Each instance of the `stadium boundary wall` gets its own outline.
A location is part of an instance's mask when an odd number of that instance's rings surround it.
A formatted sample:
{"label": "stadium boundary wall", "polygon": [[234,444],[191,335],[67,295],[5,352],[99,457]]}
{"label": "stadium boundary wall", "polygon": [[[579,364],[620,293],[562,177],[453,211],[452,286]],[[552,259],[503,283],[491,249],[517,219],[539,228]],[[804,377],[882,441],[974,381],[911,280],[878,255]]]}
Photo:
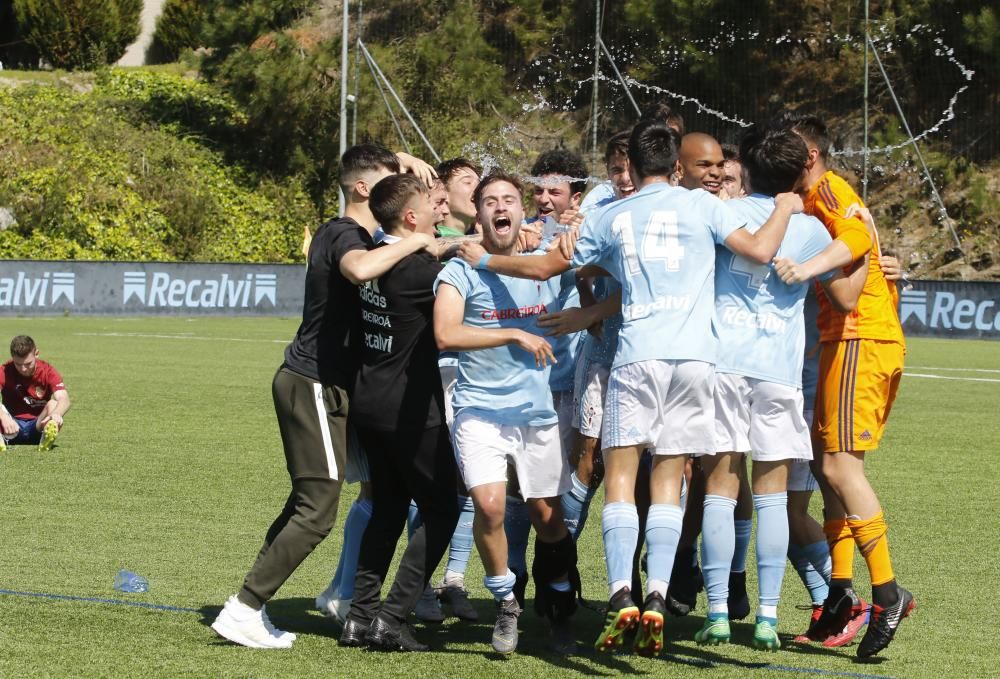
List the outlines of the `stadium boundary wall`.
{"label": "stadium boundary wall", "polygon": [[123,262],[30,261],[9,260],[0,262],[0,315],[148,315],[297,316],[301,314],[305,272],[304,264],[239,264]]}
{"label": "stadium boundary wall", "polygon": [[[153,315],[298,316],[301,312],[305,267],[301,264],[241,264],[96,262],[0,260],[0,316],[81,314],[88,315]],[[900,293],[900,317],[907,336],[1000,339],[1000,282],[916,280]]]}

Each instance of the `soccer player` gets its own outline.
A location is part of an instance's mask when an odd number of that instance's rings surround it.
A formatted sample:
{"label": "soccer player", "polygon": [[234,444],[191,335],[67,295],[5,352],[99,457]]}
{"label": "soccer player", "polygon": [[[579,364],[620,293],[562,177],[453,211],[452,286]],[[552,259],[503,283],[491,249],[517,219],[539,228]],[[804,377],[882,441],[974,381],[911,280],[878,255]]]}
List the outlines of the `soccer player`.
{"label": "soccer player", "polygon": [[46,451],[51,449],[64,423],[64,417],[71,406],[71,400],[59,372],[50,364],[38,358],[39,352],[33,339],[26,335],[19,335],[12,338],[10,345],[11,359],[0,366],[0,451],[6,450],[8,444],[38,445],[40,451]]}
{"label": "soccer player", "polygon": [[[482,270],[490,256],[512,255],[523,218],[521,185],[516,178],[496,171],[482,180],[474,195],[483,232],[480,260],[476,269],[460,259],[451,260],[438,277],[435,310],[435,334],[441,351],[460,351],[457,382],[452,402],[456,413],[452,431],[457,463],[475,506],[474,537],[486,572],[484,583],[496,600],[498,612],[491,645],[498,653],[512,653],[517,647],[517,619],[521,611],[513,593],[516,577],[509,567],[504,523],[508,460],[512,462],[536,532],[535,557],[532,572],[536,585],[535,610],[551,620],[556,650],[568,650],[573,644],[568,620],[576,608],[575,593],[579,588],[575,545],[563,522],[559,496],[569,488],[568,463],[560,447],[558,419],[549,385],[549,366],[555,359],[551,344],[539,335],[535,317],[558,308],[560,289],[573,282],[556,279],[539,284]],[[539,256],[523,256],[516,259],[543,259]]]}
{"label": "soccer player", "polygon": [[[590,504],[602,477],[599,456],[600,438],[608,376],[617,347],[618,334],[622,321],[620,311],[601,321],[599,337],[588,333],[584,338],[574,380],[573,415],[572,427],[577,431],[576,441],[571,455],[572,489],[561,498],[571,535],[578,540],[588,517]],[[598,209],[635,193],[635,188],[629,173],[628,142],[630,131],[615,134],[608,142],[605,152],[606,169],[614,192],[606,201],[594,203],[589,210],[582,210],[593,215]],[[577,280],[581,298],[587,300],[588,306],[596,304],[617,292],[621,288],[613,278],[603,276],[592,280]]]}
{"label": "soccer player", "polygon": [[748,192],[744,186],[743,167],[740,161],[739,151],[737,147],[731,144],[721,144],[724,160],[722,182],[722,190],[719,195],[725,199],[743,198],[747,196]]}
{"label": "soccer player", "polygon": [[[804,341],[803,304],[808,284],[787,285],[764,264],[753,262],[724,248],[718,248],[715,271],[715,325],[720,340],[716,371],[715,410],[716,454],[701,457],[706,479],[702,536],[702,562],[710,611],[695,638],[701,644],[727,643],[730,638],[729,584],[736,543],[734,515],[746,453],[753,457],[752,497],[757,516],[757,564],[760,601],[752,643],[755,648],[774,650],[781,646],[777,633],[777,608],[788,548],[787,479],[792,459],[811,460],[812,448],[803,410],[801,382]],[[758,129],[746,134],[739,151],[754,191],[751,197],[729,201],[726,205],[747,220],[749,229],[755,229],[773,212],[775,195],[794,190],[803,176],[808,155],[804,142],[790,130],[765,132]],[[821,223],[813,217],[793,216],[777,255],[805,260],[821,252],[832,241]],[[846,304],[852,303],[850,283],[838,274],[824,274],[824,286]]]}
{"label": "soccer player", "polygon": [[406,256],[433,245],[434,238],[420,233],[372,252],[376,221],[367,203],[372,189],[380,180],[400,170],[399,159],[386,149],[372,145],[358,145],[347,150],[341,159],[339,183],[348,202],[343,217],[327,222],[316,231],[309,252],[302,321],[273,380],[272,393],[292,488],[284,507],[267,532],[263,545],[238,594],[231,596],[211,626],[215,632],[234,643],[255,648],[290,648],[296,635],[273,628],[264,605],[329,532],[335,519],[346,462],[348,395],[356,365],[347,341],[361,318],[356,285],[377,278]]}
{"label": "soccer player", "polygon": [[722,189],[722,181],[724,173],[725,159],[722,148],[718,141],[710,135],[698,132],[685,134],[681,143],[679,157],[678,182],[680,186],[690,189],[701,188],[718,197]]}
{"label": "soccer player", "polygon": [[902,375],[905,344],[897,312],[897,291],[881,271],[878,235],[873,222],[847,217],[852,206],[865,207],[848,183],[826,167],[830,139],[824,122],[813,116],[799,116],[789,121],[791,128],[805,140],[809,154],[805,203],[807,212],[819,218],[835,240],[824,252],[800,265],[793,260],[778,260],[776,267],[785,282],[801,282],[833,267],[851,267],[864,278],[857,306],[849,313],[838,312],[824,296],[819,298],[820,357],[819,380],[813,428],[819,458],[814,464],[824,497],[824,527],[832,558],[831,588],[811,636],[824,639],[841,632],[852,619],[864,613],[864,605],[854,591],[852,579],[854,544],[862,553],[871,577],[873,602],[869,624],[856,652],[860,658],[873,656],[890,644],[902,620],[915,608],[912,594],[897,584],[888,549],[887,526],[880,502],[864,471],[865,455],[878,448]]}
{"label": "soccer player", "polygon": [[[678,162],[673,132],[658,122],[644,122],[631,131],[628,153],[636,194],[606,207],[595,223],[585,222],[571,263],[614,276],[621,283],[623,324],[609,382],[602,436],[604,450],[606,501],[602,516],[610,598],[606,624],[594,646],[606,650],[621,644],[624,631],[642,625],[634,646],[639,653],[653,655],[662,648],[665,598],[681,527],[680,488],[687,455],[714,452],[713,399],[715,348],[713,329],[715,244],[722,244],[763,265],[775,255],[791,214],[802,207],[796,195],[778,195],[774,214],[754,235],[748,232],[742,220],[708,192],[671,187],[668,181]],[[633,557],[637,543],[639,519],[635,503],[635,482],[642,452],[648,447],[654,451],[650,482],[651,506],[647,517],[645,534],[648,547],[647,594],[641,615],[630,592]],[[571,264],[558,247],[544,256],[519,258],[493,256],[483,263],[488,269],[543,280],[568,269]],[[460,251],[464,259],[477,256],[476,245],[466,243]]]}
{"label": "soccer player", "polygon": [[[445,422],[443,396],[433,331],[434,280],[442,268],[435,258],[423,250],[406,256],[385,274],[359,288],[361,301],[360,364],[351,399],[351,417],[369,461],[374,509],[361,545],[354,595],[344,633],[350,641],[364,637],[370,649],[422,651],[429,648],[415,639],[406,621],[447,547],[458,518],[456,465]],[[386,235],[375,251],[418,234],[433,235],[435,216],[428,187],[413,175],[392,175],[376,183],[369,200],[371,210]],[[390,592],[380,606],[380,593],[406,519],[411,498],[420,510],[421,524],[410,537]]]}
{"label": "soccer player", "polygon": [[444,184],[448,197],[449,215],[444,218],[439,232],[444,236],[464,235],[473,232],[476,228],[476,207],[472,201],[472,195],[479,181],[483,169],[468,159],[460,157],[442,162],[437,168],[438,177]]}

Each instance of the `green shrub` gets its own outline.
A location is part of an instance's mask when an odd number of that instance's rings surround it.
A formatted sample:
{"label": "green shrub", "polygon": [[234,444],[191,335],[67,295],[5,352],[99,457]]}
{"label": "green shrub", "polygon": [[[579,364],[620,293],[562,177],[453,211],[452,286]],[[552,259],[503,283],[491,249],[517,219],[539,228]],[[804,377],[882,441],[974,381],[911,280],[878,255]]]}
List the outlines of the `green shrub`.
{"label": "green shrub", "polygon": [[14,0],[15,16],[25,38],[54,68],[85,69],[112,63],[122,55],[125,49],[139,35],[139,20],[143,5],[142,0]]}
{"label": "green shrub", "polygon": [[[303,226],[317,222],[307,196],[295,181],[279,183],[261,180],[236,167],[226,166],[220,153],[204,147],[196,136],[179,136],[176,124],[159,125],[135,119],[135,111],[167,91],[173,107],[195,106],[211,99],[212,89],[202,83],[141,71],[118,71],[112,76],[102,75],[92,93],[78,94],[67,87],[28,85],[0,92],[0,204],[11,209],[19,223],[0,234],[0,258],[37,257],[93,260],[298,261]],[[216,102],[234,120],[239,120],[238,110],[225,107],[223,98]]]}

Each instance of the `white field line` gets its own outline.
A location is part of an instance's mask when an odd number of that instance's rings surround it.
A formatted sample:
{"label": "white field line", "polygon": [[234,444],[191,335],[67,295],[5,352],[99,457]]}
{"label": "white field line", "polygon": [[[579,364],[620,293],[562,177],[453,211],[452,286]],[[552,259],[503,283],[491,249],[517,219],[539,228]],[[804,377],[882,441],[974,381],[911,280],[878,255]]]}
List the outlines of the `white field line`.
{"label": "white field line", "polygon": [[79,332],[72,335],[79,336],[118,337],[129,337],[184,340],[207,341],[225,341],[240,342],[263,343],[277,343],[286,344],[290,340],[222,337],[196,336],[192,335],[176,335],[133,333],[123,333],[113,332],[109,333],[83,332]]}
{"label": "white field line", "polygon": [[918,370],[946,371],[957,372],[969,372],[992,373],[1000,373],[1000,369],[990,369],[968,368],[951,368],[924,366],[909,366],[910,368]]}
{"label": "white field line", "polygon": [[904,372],[904,377],[911,377],[925,378],[962,381],[983,382],[1000,383],[1000,379],[986,378],[975,378],[957,377],[937,375],[914,373]]}

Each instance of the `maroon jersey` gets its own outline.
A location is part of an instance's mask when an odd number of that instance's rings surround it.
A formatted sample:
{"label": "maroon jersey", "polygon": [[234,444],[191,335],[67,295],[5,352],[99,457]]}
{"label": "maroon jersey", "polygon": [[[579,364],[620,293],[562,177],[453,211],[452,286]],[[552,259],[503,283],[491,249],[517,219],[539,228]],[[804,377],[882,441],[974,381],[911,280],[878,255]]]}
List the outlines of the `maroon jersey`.
{"label": "maroon jersey", "polygon": [[3,404],[12,416],[18,419],[34,419],[38,417],[45,405],[56,391],[65,390],[62,377],[54,367],[42,360],[36,358],[36,369],[30,378],[23,377],[17,370],[12,361],[6,361],[0,370],[0,392]]}

